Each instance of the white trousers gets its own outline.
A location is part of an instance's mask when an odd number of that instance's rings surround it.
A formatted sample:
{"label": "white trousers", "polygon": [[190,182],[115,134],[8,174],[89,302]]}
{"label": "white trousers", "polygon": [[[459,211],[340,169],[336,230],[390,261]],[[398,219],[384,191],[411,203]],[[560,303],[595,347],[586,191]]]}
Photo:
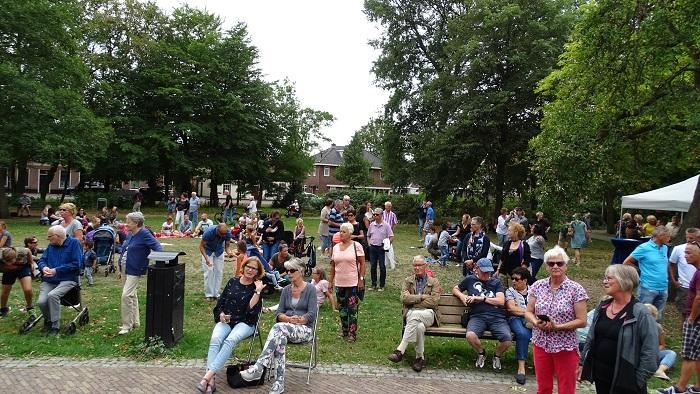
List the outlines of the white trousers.
{"label": "white trousers", "polygon": [[217,256],[213,252],[208,256],[213,263],[212,267],[208,266],[204,257],[201,258],[202,269],[204,278],[204,289],[205,297],[219,297],[219,292],[222,284],[224,263],[224,254]]}

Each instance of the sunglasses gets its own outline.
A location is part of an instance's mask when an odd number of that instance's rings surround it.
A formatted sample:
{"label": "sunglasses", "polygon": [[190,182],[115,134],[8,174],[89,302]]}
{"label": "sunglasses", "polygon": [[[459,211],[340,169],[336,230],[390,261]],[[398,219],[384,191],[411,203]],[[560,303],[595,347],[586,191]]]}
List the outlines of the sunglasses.
{"label": "sunglasses", "polygon": [[511,280],[515,281],[519,281],[523,280],[523,278],[517,277],[511,277]]}
{"label": "sunglasses", "polygon": [[288,269],[287,271],[290,273],[295,273],[299,271],[296,269]]}
{"label": "sunglasses", "polygon": [[68,210],[64,208],[60,208],[59,211],[66,211]]}
{"label": "sunglasses", "polygon": [[565,264],[565,262],[563,261],[548,261],[547,264],[550,267],[554,267],[555,265],[559,267],[563,267]]}
{"label": "sunglasses", "polygon": [[356,215],[352,213],[348,213],[347,216],[354,216]]}
{"label": "sunglasses", "polygon": [[259,267],[251,266],[250,266],[246,265],[245,268],[248,269],[256,271],[260,270],[257,268]]}
{"label": "sunglasses", "polygon": [[373,216],[382,216],[379,214],[373,214]]}

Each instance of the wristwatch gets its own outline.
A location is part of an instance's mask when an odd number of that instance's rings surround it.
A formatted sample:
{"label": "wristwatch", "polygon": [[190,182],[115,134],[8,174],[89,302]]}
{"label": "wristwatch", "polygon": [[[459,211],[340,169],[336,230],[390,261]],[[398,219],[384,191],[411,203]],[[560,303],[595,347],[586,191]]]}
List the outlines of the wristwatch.
{"label": "wristwatch", "polygon": [[262,293],[259,291],[255,291],[255,294],[259,295]]}

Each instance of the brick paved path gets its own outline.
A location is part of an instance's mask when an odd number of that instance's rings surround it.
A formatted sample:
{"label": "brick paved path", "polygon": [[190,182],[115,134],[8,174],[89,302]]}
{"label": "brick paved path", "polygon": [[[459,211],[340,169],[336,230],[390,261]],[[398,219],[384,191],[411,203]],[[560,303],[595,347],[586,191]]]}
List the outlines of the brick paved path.
{"label": "brick paved path", "polygon": [[[98,393],[102,392],[123,393],[196,393],[195,387],[203,372],[204,360],[189,360],[173,362],[140,362],[118,359],[75,360],[60,358],[40,359],[8,359],[0,361],[0,387],[12,388],[11,392],[26,393]],[[450,393],[454,392],[471,393],[535,393],[534,380],[531,376],[526,386],[519,386],[513,382],[511,374],[488,371],[465,371],[425,370],[418,375],[408,368],[392,368],[381,366],[327,364],[320,365],[312,373],[310,386],[306,386],[306,373],[299,369],[289,369],[286,376],[286,393],[293,393]],[[225,384],[225,373],[217,375],[217,392],[235,392]],[[246,389],[244,393],[267,393],[270,385],[255,389]]]}

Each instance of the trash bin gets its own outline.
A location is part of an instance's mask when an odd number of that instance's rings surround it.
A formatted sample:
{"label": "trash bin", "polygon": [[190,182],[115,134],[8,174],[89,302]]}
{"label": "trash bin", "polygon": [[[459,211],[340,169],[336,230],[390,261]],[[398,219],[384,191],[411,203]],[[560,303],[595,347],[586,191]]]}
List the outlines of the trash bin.
{"label": "trash bin", "polygon": [[146,315],[145,340],[159,336],[167,347],[172,347],[183,337],[184,306],[185,270],[185,263],[178,263],[178,257],[186,254],[183,252],[152,252],[147,258],[156,262],[148,267],[147,284]]}

